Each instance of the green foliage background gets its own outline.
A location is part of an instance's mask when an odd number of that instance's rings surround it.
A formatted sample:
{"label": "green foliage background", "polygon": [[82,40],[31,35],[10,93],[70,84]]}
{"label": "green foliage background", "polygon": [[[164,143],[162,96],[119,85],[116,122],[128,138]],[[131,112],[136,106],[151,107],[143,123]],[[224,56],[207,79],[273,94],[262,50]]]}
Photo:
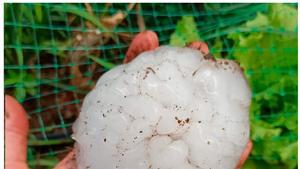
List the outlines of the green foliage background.
{"label": "green foliage background", "polygon": [[[143,18],[146,28],[157,32],[160,39],[160,44],[170,44],[176,46],[184,46],[188,43],[197,40],[202,40],[208,43],[212,54],[216,57],[233,59],[239,62],[244,69],[245,73],[253,92],[250,116],[251,122],[251,138],[254,144],[254,148],[244,168],[249,169],[262,169],[266,168],[279,169],[294,169],[298,166],[297,159],[297,135],[298,115],[297,98],[298,78],[297,41],[298,25],[297,21],[298,9],[297,4],[157,4],[142,4],[139,10],[129,9],[128,4],[114,4],[108,8],[106,4],[91,4],[94,14],[88,12],[83,4],[5,4],[5,92],[14,96],[25,105],[31,120],[37,120],[37,125],[31,127],[28,155],[29,164],[33,168],[51,168],[57,163],[59,154],[66,152],[68,146],[72,146],[69,130],[74,119],[64,117],[65,106],[79,107],[82,100],[80,93],[83,97],[89,90],[81,90],[85,86],[92,86],[100,75],[117,64],[121,63],[130,41],[122,40],[120,33],[126,33],[133,35],[140,31],[138,20],[138,16]],[[113,39],[100,45],[74,44],[74,32],[88,33],[90,28],[85,25],[86,22],[92,23],[94,29],[106,34]],[[103,24],[99,18],[116,14],[120,10],[125,11],[127,15],[122,23],[113,28],[109,28]],[[79,65],[84,77],[90,78],[88,82],[79,86],[70,82],[78,77],[66,70]],[[64,103],[60,100],[64,92],[79,93],[77,97]],[[80,59],[72,62],[68,59],[78,50],[86,52]],[[46,107],[42,103],[48,94],[56,98],[55,102],[50,101]],[[46,122],[48,109],[54,109],[51,115],[56,117],[55,121]],[[51,76],[43,77],[43,71],[49,69]],[[67,23],[70,16],[75,18],[72,24]],[[54,132],[62,132],[58,137],[52,137]],[[91,72],[89,68],[96,63],[96,69]],[[61,76],[60,71],[66,69],[65,75]],[[91,54],[95,50],[101,51],[101,53]],[[43,92],[46,87],[48,92]]]}

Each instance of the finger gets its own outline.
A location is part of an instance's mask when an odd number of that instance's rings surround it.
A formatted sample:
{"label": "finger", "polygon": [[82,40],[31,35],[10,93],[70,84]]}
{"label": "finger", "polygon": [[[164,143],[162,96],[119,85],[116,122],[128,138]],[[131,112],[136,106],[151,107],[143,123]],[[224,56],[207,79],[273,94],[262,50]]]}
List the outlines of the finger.
{"label": "finger", "polygon": [[27,139],[29,127],[28,121],[25,110],[23,108],[13,97],[6,95],[5,98],[5,158],[5,168],[8,169],[27,169],[28,167],[26,163],[27,155]]}
{"label": "finger", "polygon": [[194,41],[196,42],[193,42],[187,45],[187,47],[194,49],[199,50],[205,55],[209,54],[209,49],[207,44],[203,42],[199,41]]}
{"label": "finger", "polygon": [[241,169],[241,168],[247,159],[251,152],[253,145],[252,141],[250,139],[249,142],[248,142],[244,151],[241,156],[238,164],[236,168],[237,169]]}
{"label": "finger", "polygon": [[145,32],[141,32],[135,36],[129,47],[128,52],[127,50],[126,56],[124,60],[124,63],[128,63],[129,62],[139,55],[141,53],[145,51],[149,51],[154,49],[158,47],[159,45],[159,41],[156,33],[152,31],[143,31]]}
{"label": "finger", "polygon": [[73,150],[61,161],[60,162],[54,169],[74,169],[78,168],[76,166],[76,161],[75,150]]}

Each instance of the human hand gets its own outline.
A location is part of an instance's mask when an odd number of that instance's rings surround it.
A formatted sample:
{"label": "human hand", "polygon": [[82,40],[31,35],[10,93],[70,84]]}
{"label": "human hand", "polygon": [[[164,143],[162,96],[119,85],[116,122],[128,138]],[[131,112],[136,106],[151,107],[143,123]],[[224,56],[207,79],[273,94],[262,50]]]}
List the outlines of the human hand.
{"label": "human hand", "polygon": [[[29,127],[28,122],[25,111],[21,105],[12,97],[6,95],[5,98],[5,152],[6,156],[5,161],[5,169],[29,169],[26,162],[28,129]],[[158,38],[156,34],[151,31],[146,31],[138,34],[133,40],[126,54],[124,61],[124,63],[128,63],[141,53],[145,51],[153,50],[159,46]],[[54,169],[76,169],[76,155],[73,149]],[[186,46],[195,49],[200,50],[204,55],[208,59],[215,60],[209,53],[209,49],[207,45],[203,42],[198,41],[192,43]],[[252,148],[252,143],[250,139],[237,165],[236,169],[240,169],[246,160],[250,153]]]}
{"label": "human hand", "polygon": [[[27,161],[27,140],[29,128],[29,125],[25,110],[23,108],[12,96],[6,95],[5,98],[5,169],[28,169]],[[75,154],[72,150],[54,169],[76,169]]]}

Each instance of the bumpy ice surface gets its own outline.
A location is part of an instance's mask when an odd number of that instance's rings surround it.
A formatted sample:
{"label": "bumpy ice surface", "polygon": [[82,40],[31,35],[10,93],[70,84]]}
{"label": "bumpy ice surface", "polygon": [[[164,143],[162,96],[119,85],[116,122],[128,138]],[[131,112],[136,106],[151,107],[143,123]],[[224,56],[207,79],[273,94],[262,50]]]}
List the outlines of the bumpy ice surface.
{"label": "bumpy ice surface", "polygon": [[219,60],[215,62],[205,59],[199,51],[187,48],[180,48],[163,46],[153,51],[145,52],[141,54],[129,64],[121,65],[105,73],[99,80],[96,87],[85,97],[80,115],[73,127],[77,153],[77,164],[80,169],[180,169],[234,169],[249,139],[249,126],[248,111],[251,93],[240,67],[234,61],[224,60]]}

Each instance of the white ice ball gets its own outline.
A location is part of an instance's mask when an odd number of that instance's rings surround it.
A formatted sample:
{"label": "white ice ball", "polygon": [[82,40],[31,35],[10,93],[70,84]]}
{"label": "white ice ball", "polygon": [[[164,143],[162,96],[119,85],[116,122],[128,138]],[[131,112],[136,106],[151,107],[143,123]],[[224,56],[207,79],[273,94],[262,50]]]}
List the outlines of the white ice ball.
{"label": "white ice ball", "polygon": [[234,169],[249,139],[249,117],[248,113],[251,97],[251,92],[241,69],[234,61],[220,59],[216,61],[206,60],[199,51],[188,48],[182,48],[166,46],[162,46],[153,51],[145,52],[128,64],[118,66],[104,74],[99,80],[95,88],[84,99],[81,112],[73,127],[74,133],[73,137],[76,141],[77,161],[78,168],[83,169],[204,169]]}

